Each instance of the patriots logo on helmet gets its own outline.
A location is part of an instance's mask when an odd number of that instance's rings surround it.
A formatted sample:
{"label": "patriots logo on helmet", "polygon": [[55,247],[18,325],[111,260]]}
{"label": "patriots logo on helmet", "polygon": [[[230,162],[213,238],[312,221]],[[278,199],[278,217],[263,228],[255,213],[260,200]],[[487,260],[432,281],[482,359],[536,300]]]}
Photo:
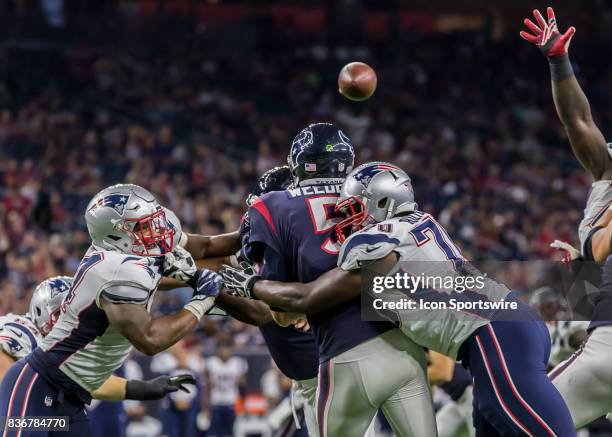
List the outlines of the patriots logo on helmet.
{"label": "patriots logo on helmet", "polygon": [[399,170],[399,168],[395,166],[385,163],[374,163],[364,165],[359,171],[355,173],[354,178],[366,187],[367,187],[374,176],[383,171],[390,170]]}
{"label": "patriots logo on helmet", "polygon": [[90,208],[90,211],[103,206],[109,207],[115,209],[119,215],[122,215],[129,198],[129,196],[121,194],[113,194],[102,197]]}
{"label": "patriots logo on helmet", "polygon": [[70,285],[65,282],[64,280],[60,279],[54,279],[49,282],[49,284],[51,291],[51,298],[52,298],[69,290],[70,286]]}

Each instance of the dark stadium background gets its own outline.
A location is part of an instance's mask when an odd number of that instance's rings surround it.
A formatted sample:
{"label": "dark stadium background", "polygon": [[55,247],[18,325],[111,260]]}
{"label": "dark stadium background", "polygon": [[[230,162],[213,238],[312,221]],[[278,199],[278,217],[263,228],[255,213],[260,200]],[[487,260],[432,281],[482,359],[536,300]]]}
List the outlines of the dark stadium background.
{"label": "dark stadium background", "polygon": [[[33,285],[55,274],[72,274],[89,243],[81,214],[91,195],[112,182],[133,182],[147,187],[179,215],[188,231],[209,234],[235,230],[245,209],[244,199],[260,173],[284,161],[291,139],[305,123],[330,119],[345,129],[356,144],[359,162],[376,159],[395,162],[410,173],[421,208],[437,215],[471,259],[514,260],[558,259],[547,245],[556,237],[576,244],[576,229],[591,181],[574,158],[552,105],[547,64],[540,52],[517,36],[524,16],[546,3],[529,1],[257,1],[154,1],[2,0],[0,4],[0,312],[25,313]],[[554,1],[561,29],[574,24],[578,30],[571,47],[572,60],[593,107],[597,122],[608,138],[612,133],[612,73],[609,57],[612,52],[612,7],[607,1]],[[220,343],[229,343],[251,362],[248,391],[259,392],[259,377],[269,364],[257,329],[221,318],[208,321],[186,341],[197,354],[210,355]],[[337,93],[336,77],[341,66],[353,59],[368,62],[378,73],[379,89],[367,103],[349,103]],[[158,311],[168,311],[181,305],[184,292],[158,297]]]}

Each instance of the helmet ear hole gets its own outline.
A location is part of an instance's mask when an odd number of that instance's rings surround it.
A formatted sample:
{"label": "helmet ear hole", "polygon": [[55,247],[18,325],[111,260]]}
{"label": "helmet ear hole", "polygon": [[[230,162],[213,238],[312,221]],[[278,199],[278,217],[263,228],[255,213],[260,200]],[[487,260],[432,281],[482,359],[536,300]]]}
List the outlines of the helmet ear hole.
{"label": "helmet ear hole", "polygon": [[385,198],[380,199],[377,204],[378,208],[385,208],[388,202],[388,198],[387,197],[383,197]]}

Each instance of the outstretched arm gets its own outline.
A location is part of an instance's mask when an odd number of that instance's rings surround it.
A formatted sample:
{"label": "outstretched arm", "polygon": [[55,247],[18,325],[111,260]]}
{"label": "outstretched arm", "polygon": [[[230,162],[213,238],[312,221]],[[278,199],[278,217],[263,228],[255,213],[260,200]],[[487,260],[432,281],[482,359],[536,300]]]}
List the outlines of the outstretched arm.
{"label": "outstretched arm", "polygon": [[148,355],[153,355],[166,349],[174,344],[192,330],[207,311],[212,308],[221,288],[221,278],[215,273],[206,269],[198,270],[193,279],[194,292],[191,299],[180,312],[170,315],[154,318],[149,313],[146,306],[149,299],[147,290],[127,285],[116,285],[102,291],[99,299],[100,307],[105,313],[110,323],[140,351]]}
{"label": "outstretched arm", "polygon": [[133,304],[115,304],[101,299],[101,306],[108,318],[111,325],[115,328],[133,344],[136,349],[145,354],[152,356],[170,347],[198,325],[198,318],[191,312],[185,309],[175,314],[154,318],[149,313],[143,305]]}
{"label": "outstretched arm", "polygon": [[231,316],[240,321],[251,325],[260,326],[271,321],[272,319],[271,313],[269,307],[265,303],[252,300],[248,300],[235,296],[233,296],[224,290],[222,290],[215,303],[219,307],[227,312]]}
{"label": "outstretched arm", "polygon": [[605,140],[601,132],[594,122],[588,100],[575,77],[568,57],[568,47],[576,29],[572,26],[563,34],[559,33],[553,9],[549,7],[547,11],[547,21],[537,9],[533,11],[536,23],[528,19],[523,20],[529,32],[521,31],[520,35],[528,41],[536,45],[548,57],[551,73],[553,99],[558,115],[563,124],[575,155],[583,167],[589,171],[596,181],[607,177],[606,172],[611,168]]}
{"label": "outstretched arm", "polygon": [[256,282],[253,288],[253,296],[262,300],[271,306],[292,312],[308,314],[312,314],[323,311],[359,295],[361,290],[361,271],[347,271],[336,268],[318,277],[315,281],[306,284],[300,283],[285,283],[276,281],[262,280]]}
{"label": "outstretched arm", "polygon": [[593,120],[589,103],[575,76],[571,76],[561,80],[552,79],[552,91],[556,109],[570,141],[571,146],[575,155],[585,169],[590,172],[595,180],[601,180],[609,166],[609,160],[605,138]]}
{"label": "outstretched arm", "polygon": [[[314,314],[333,307],[360,294],[362,285],[362,275],[361,270],[345,270],[336,268],[322,275],[314,281],[306,284],[297,282],[289,283],[267,280],[261,280],[254,272],[252,268],[240,269],[226,267],[220,272],[225,281],[225,285],[246,296],[261,299],[272,307],[292,312],[306,314]],[[371,268],[379,272],[388,272],[397,263],[397,255],[392,251],[384,258],[376,262]]]}
{"label": "outstretched arm", "polygon": [[188,239],[185,245],[185,249],[191,253],[194,259],[199,260],[199,259],[215,257],[224,257],[234,255],[240,248],[240,236],[238,231],[233,231],[235,232],[211,236],[207,236],[196,234],[187,234]]}

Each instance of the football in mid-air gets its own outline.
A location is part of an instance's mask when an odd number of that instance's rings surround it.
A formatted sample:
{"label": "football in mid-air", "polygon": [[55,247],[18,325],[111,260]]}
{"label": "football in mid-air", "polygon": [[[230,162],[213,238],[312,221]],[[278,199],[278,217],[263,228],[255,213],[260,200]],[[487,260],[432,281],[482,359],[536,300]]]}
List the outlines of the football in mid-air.
{"label": "football in mid-air", "polygon": [[375,71],[367,64],[360,62],[351,62],[343,67],[340,72],[338,78],[338,82],[339,92],[348,99],[355,101],[362,101],[366,100],[372,96],[376,89],[377,83],[377,77]]}

